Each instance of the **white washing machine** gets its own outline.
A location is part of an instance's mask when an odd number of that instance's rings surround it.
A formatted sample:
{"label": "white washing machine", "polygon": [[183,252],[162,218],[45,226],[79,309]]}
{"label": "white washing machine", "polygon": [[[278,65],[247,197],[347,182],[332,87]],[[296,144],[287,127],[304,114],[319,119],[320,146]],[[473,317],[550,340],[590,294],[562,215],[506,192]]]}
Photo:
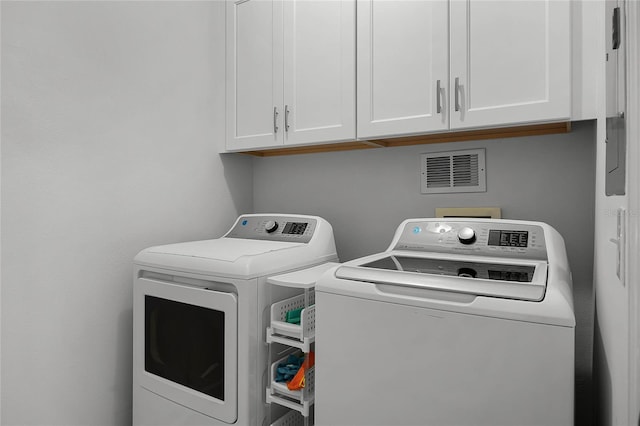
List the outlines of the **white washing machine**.
{"label": "white washing machine", "polygon": [[400,225],[387,251],[348,262],[331,269],[321,277],[316,286],[316,337],[315,412],[317,425],[367,425],[507,426],[520,425],[573,426],[574,402],[574,318],[571,277],[563,239],[557,231],[543,223],[505,220],[445,219],[410,219]]}
{"label": "white washing machine", "polygon": [[263,425],[269,422],[264,392],[267,382],[268,353],[265,336],[272,299],[279,300],[283,295],[272,295],[277,289],[265,283],[268,276],[337,260],[333,232],[330,224],[322,218],[313,216],[266,214],[242,215],[222,238],[153,247],[143,250],[135,258],[134,278],[133,421],[133,425]]}

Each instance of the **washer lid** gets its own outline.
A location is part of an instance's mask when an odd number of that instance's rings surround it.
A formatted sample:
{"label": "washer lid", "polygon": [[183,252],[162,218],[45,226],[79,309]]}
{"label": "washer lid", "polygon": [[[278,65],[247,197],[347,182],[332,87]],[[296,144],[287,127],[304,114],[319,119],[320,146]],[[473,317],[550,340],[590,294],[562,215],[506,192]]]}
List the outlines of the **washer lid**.
{"label": "washer lid", "polygon": [[408,252],[391,252],[368,258],[339,267],[335,273],[336,278],[375,283],[470,294],[531,301],[539,301],[544,298],[547,278],[547,263],[539,261],[519,261],[473,257],[472,256],[462,257],[443,256],[438,254],[420,255]]}
{"label": "washer lid", "polygon": [[152,247],[143,250],[135,258],[135,263],[142,267],[150,267],[159,268],[170,271],[178,271],[234,278],[247,279],[279,272],[296,267],[305,267],[314,260],[318,263],[325,259],[312,259],[317,254],[309,250],[309,244],[275,241],[251,240],[232,238],[220,238],[212,240],[197,241]]}
{"label": "washer lid", "polygon": [[251,240],[231,238],[220,238],[218,239],[208,240],[174,244],[152,247],[146,250],[149,253],[169,255],[193,257],[228,262],[235,262],[244,256],[256,256],[275,251],[296,247],[302,245],[302,243],[256,240]]}
{"label": "washer lid", "polygon": [[250,279],[308,267],[337,259],[332,227],[327,221],[317,216],[285,214],[247,214],[239,216],[231,229],[222,238],[150,247],[143,250],[136,256],[134,261],[139,270],[148,267],[171,273],[175,271],[227,278]]}

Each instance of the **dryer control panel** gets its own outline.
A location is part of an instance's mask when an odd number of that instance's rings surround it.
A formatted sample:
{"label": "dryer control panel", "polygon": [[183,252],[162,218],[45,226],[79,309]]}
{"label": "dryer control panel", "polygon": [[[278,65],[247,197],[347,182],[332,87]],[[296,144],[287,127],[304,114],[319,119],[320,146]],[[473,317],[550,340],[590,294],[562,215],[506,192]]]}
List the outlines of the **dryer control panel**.
{"label": "dryer control panel", "polygon": [[233,227],[225,236],[231,238],[251,239],[275,241],[307,243],[310,241],[316,229],[317,221],[314,217],[298,216],[260,215],[245,215],[239,217]]}
{"label": "dryer control panel", "polygon": [[543,227],[522,223],[511,223],[498,220],[484,221],[433,219],[407,222],[401,232],[393,249],[398,250],[409,250],[440,253],[450,253],[541,260],[547,260],[547,253]]}

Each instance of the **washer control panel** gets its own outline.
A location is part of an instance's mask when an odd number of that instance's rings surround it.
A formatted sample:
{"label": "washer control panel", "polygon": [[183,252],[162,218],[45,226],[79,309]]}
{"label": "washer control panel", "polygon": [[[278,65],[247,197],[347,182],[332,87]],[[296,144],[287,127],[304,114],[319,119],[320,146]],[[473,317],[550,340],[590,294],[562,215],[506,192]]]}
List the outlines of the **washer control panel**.
{"label": "washer control panel", "polygon": [[465,221],[448,221],[444,219],[434,219],[407,223],[393,249],[400,250],[411,250],[442,253],[452,253],[541,260],[547,260],[547,255],[544,232],[543,228],[537,225],[502,222],[498,220],[481,222]]}
{"label": "washer control panel", "polygon": [[315,231],[317,223],[317,219],[310,217],[262,215],[250,215],[248,216],[241,216],[236,222],[234,226],[224,237],[250,239],[278,241],[308,243],[311,239]]}

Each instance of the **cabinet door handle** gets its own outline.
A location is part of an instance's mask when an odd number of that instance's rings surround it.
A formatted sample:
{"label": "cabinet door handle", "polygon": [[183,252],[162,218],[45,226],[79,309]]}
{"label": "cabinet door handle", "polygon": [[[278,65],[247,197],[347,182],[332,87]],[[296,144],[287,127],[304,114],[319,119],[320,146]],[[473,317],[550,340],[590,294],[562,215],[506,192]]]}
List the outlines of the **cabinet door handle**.
{"label": "cabinet door handle", "polygon": [[277,122],[277,115],[278,117],[277,107],[274,107],[273,112],[273,124],[274,134],[277,133],[278,129]]}
{"label": "cabinet door handle", "polygon": [[440,114],[441,112],[441,80],[437,80],[436,94],[437,96],[437,113]]}
{"label": "cabinet door handle", "polygon": [[289,125],[289,110],[288,105],[285,105],[285,131],[289,132],[288,131],[290,126]]}
{"label": "cabinet door handle", "polygon": [[455,112],[460,111],[459,94],[459,90],[460,86],[459,81],[459,77],[456,77],[455,80]]}

